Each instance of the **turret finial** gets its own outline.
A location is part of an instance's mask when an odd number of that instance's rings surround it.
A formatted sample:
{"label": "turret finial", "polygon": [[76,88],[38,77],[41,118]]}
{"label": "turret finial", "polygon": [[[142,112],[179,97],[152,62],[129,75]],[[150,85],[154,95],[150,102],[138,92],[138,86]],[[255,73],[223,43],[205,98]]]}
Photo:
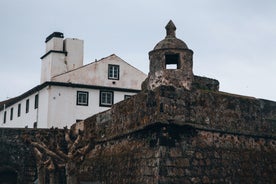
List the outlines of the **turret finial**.
{"label": "turret finial", "polygon": [[175,32],[176,28],[172,20],[170,20],[166,26],[165,29],[166,27],[166,33],[167,33],[166,37],[169,37],[167,36],[171,37],[175,37]]}

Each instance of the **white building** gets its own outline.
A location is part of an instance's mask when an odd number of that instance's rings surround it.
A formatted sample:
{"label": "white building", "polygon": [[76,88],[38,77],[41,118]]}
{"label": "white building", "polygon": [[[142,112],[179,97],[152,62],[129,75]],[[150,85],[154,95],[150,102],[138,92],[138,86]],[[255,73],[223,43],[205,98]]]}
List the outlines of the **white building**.
{"label": "white building", "polygon": [[109,109],[111,105],[127,98],[139,92],[141,88],[141,84],[145,80],[146,75],[114,54],[102,59],[83,66],[83,41],[78,39],[63,38],[63,33],[55,32],[46,38],[46,54],[41,57],[42,62],[41,73],[41,84],[33,88],[19,96],[2,102],[0,102],[0,127],[15,127],[44,128],[57,127],[62,128],[66,126],[70,126],[76,122],[84,119],[102,111]]}

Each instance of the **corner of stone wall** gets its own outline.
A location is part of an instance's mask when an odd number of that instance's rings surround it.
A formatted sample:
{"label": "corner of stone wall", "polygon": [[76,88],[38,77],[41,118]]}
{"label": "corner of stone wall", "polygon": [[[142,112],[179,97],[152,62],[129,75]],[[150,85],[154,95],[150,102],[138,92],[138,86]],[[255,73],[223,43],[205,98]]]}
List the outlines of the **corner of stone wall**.
{"label": "corner of stone wall", "polygon": [[219,82],[218,80],[205,77],[198,76],[194,76],[194,81],[192,85],[192,88],[195,89],[210,90],[215,91],[219,91]]}

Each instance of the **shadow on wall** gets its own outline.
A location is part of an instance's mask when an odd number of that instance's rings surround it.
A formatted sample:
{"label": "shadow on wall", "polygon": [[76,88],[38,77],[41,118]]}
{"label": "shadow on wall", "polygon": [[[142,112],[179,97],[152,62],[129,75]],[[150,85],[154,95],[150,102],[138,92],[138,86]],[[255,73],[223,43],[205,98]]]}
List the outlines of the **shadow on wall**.
{"label": "shadow on wall", "polygon": [[17,174],[14,170],[6,168],[2,168],[1,170],[0,168],[0,184],[17,184]]}

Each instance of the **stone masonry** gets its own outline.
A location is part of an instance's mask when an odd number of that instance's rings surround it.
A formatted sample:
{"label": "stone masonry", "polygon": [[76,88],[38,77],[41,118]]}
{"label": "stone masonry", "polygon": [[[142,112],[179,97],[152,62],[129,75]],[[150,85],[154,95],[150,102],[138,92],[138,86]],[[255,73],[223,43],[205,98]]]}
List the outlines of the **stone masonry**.
{"label": "stone masonry", "polygon": [[[213,91],[189,91],[166,86],[162,86],[147,93],[141,93],[130,99],[114,106],[111,110],[92,117],[81,123],[87,139],[94,136],[95,146],[79,166],[79,180],[103,183],[144,183],[255,183],[269,183],[276,180],[274,175],[276,164],[275,153],[276,149],[275,130],[275,103],[271,102],[243,97],[239,97]],[[267,114],[274,114],[273,116],[267,116]]]}

